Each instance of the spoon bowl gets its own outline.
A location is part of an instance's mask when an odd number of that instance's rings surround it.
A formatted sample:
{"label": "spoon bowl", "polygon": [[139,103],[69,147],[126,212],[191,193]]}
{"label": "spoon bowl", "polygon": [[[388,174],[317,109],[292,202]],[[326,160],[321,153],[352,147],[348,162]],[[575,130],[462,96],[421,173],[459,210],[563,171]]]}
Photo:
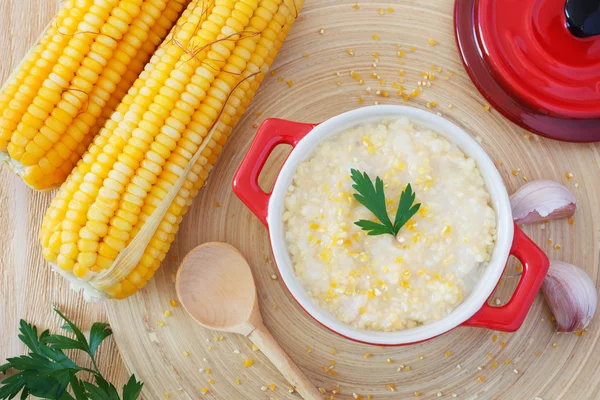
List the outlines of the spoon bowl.
{"label": "spoon bowl", "polygon": [[239,333],[251,316],[256,304],[256,288],[250,267],[241,253],[233,246],[223,243],[206,243],[195,248],[185,257],[178,271],[176,281],[177,294],[187,312],[199,323],[206,328],[230,332]]}

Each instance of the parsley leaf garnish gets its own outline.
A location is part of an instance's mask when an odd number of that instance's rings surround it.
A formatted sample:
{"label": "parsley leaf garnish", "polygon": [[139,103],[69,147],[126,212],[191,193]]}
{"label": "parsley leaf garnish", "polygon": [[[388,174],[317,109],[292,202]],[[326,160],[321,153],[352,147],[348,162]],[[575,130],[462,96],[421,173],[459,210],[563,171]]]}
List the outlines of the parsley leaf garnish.
{"label": "parsley leaf garnish", "polygon": [[[75,338],[56,334],[50,334],[47,329],[38,335],[37,327],[21,320],[19,337],[29,350],[28,354],[7,359],[7,363],[0,365],[0,373],[6,374],[10,369],[16,373],[0,382],[0,400],[14,399],[18,396],[22,400],[31,395],[44,399],[63,400],[135,400],[139,397],[143,384],[132,375],[129,381],[123,388],[121,399],[115,386],[105,380],[98,368],[95,357],[97,349],[104,340],[113,333],[106,323],[96,323],[91,327],[89,340],[78,327],[55,307],[55,311],[65,322],[62,328],[69,332],[74,334]],[[88,354],[92,361],[93,369],[79,366],[63,352],[73,349],[83,351]],[[76,374],[80,372],[88,372],[93,378],[96,384],[80,380]],[[73,395],[68,391],[69,387]]]}
{"label": "parsley leaf garnish", "polygon": [[400,230],[416,213],[422,204],[414,204],[415,200],[415,195],[409,183],[401,195],[393,224],[388,216],[383,181],[377,176],[374,185],[367,173],[362,173],[355,169],[351,169],[351,177],[354,182],[353,188],[359,193],[354,194],[355,199],[375,215],[380,223],[368,220],[359,220],[354,223],[372,236],[384,234],[390,234],[396,237]]}

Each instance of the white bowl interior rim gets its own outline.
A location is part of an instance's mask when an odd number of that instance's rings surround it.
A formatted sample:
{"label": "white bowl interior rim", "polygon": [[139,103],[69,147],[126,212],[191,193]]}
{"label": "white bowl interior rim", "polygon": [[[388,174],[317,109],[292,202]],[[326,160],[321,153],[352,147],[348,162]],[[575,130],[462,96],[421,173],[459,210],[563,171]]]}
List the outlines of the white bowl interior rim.
{"label": "white bowl interior rim", "polygon": [[[479,311],[495,288],[504,270],[512,243],[514,228],[508,194],[501,177],[494,164],[482,147],[461,128],[448,120],[424,110],[405,106],[381,105],[361,108],[333,117],[314,128],[292,151],[282,168],[274,186],[268,208],[268,222],[270,239],[276,263],[285,284],[302,308],[320,323],[341,335],[354,340],[373,344],[394,345],[415,343],[438,336],[462,324]],[[468,156],[475,160],[481,172],[491,197],[497,220],[497,238],[491,260],[481,278],[470,294],[452,313],[440,320],[406,330],[388,332],[358,329],[345,324],[314,303],[295,274],[285,241],[282,217],[284,209],[284,198],[298,165],[311,155],[320,142],[331,136],[363,123],[403,116],[408,118],[419,125],[430,129],[454,142]]]}

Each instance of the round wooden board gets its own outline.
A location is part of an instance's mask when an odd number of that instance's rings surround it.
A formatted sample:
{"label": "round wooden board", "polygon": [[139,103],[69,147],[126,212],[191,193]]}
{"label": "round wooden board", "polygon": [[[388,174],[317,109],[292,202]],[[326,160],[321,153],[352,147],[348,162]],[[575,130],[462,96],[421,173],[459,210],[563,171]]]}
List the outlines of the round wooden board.
{"label": "round wooden board", "polygon": [[[509,399],[597,399],[600,385],[597,323],[584,336],[557,335],[548,309],[539,295],[522,328],[515,334],[502,335],[486,330],[462,328],[420,345],[392,348],[381,348],[353,343],[321,328],[297,306],[280,281],[270,277],[278,272],[272,258],[266,230],[232,193],[231,180],[256,131],[256,125],[269,116],[316,123],[345,111],[372,104],[405,104],[391,85],[401,77],[398,71],[405,71],[403,86],[409,94],[422,79],[422,72],[436,73],[431,87],[407,104],[422,108],[435,100],[434,111],[459,124],[478,139],[496,163],[511,193],[528,179],[553,178],[572,189],[580,205],[573,226],[562,220],[526,228],[527,233],[554,258],[582,266],[597,282],[599,245],[599,146],[562,143],[527,134],[492,110],[484,110],[485,103],[468,78],[458,57],[453,35],[453,0],[412,0],[360,3],[360,9],[353,8],[354,1],[308,0],[276,62],[277,74],[268,78],[228,144],[208,182],[184,220],[178,237],[155,279],[136,297],[106,304],[119,348],[128,367],[145,383],[145,398],[199,399],[203,387],[210,388],[206,398],[225,400],[250,399],[295,399],[298,395],[288,393],[288,385],[260,352],[254,352],[246,338],[230,335],[219,336],[196,325],[181,307],[172,308],[168,301],[176,297],[173,278],[179,263],[190,249],[207,241],[225,241],[239,248],[253,267],[265,323],[286,350],[316,385],[330,391],[339,386],[335,399],[353,399],[353,392],[376,399],[408,399],[420,391],[420,399],[445,398]],[[497,297],[505,300],[519,278],[506,278]],[[271,163],[264,180],[272,181],[277,172],[277,165]],[[262,385],[276,384],[276,391],[261,392]],[[366,83],[361,86],[350,74],[353,69]],[[278,165],[286,155],[282,149],[274,160]],[[385,81],[384,85],[370,75],[376,71]],[[376,96],[376,90],[388,90],[389,97]],[[380,52],[377,68],[373,68],[374,52]],[[510,264],[506,274],[514,276],[515,264]],[[253,359],[253,366],[245,369],[243,361]],[[566,172],[574,174],[571,180],[566,179]],[[405,50],[404,59],[396,53]]]}

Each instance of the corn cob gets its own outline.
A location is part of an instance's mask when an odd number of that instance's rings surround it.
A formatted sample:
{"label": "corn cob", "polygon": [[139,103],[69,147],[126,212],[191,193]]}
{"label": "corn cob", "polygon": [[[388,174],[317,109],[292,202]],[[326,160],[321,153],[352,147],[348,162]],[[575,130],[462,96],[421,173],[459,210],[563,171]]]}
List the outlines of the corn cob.
{"label": "corn cob", "polygon": [[24,179],[30,187],[40,190],[47,190],[57,186],[64,181],[110,114],[120,102],[156,49],[163,41],[179,16],[191,0],[67,0],[39,42],[5,84],[0,97],[0,159]]}
{"label": "corn cob", "polygon": [[167,40],[157,51],[131,90],[106,124],[56,196],[44,219],[40,235],[44,256],[59,272],[84,288],[87,299],[111,298],[121,299],[136,293],[153,276],[169,249],[184,215],[198,191],[202,188],[228,137],[258,88],[290,29],[302,4],[301,0],[193,0]]}

